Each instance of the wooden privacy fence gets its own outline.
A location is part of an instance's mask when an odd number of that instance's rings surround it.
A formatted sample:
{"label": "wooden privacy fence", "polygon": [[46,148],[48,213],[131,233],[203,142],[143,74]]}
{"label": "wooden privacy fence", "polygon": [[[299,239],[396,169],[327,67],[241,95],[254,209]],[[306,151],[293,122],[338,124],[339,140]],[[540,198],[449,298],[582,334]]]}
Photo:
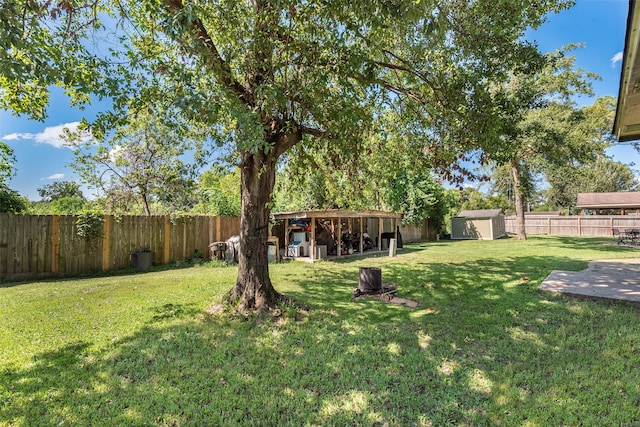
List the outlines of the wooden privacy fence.
{"label": "wooden privacy fence", "polygon": [[[640,229],[640,217],[624,216],[566,216],[532,217],[530,216],[525,218],[525,229],[527,234],[541,234],[565,236],[613,236],[613,229]],[[510,217],[505,217],[505,225],[508,233],[516,233],[517,227],[517,219],[514,215]]]}
{"label": "wooden privacy fence", "polygon": [[190,258],[196,250],[208,257],[208,245],[215,241],[223,241],[239,233],[240,219],[236,217],[193,216],[174,218],[167,216],[103,216],[102,236],[89,240],[79,236],[75,216],[43,215],[39,216],[0,214],[0,279],[24,277],[53,274],[69,275],[127,268],[132,266],[131,253],[143,249],[150,249],[153,253],[153,264],[159,265]]}
{"label": "wooden privacy fence", "polygon": [[404,243],[419,242],[428,240],[432,238],[432,234],[437,233],[430,230],[430,224],[426,218],[421,226],[413,224],[400,225],[400,230],[402,237]]}

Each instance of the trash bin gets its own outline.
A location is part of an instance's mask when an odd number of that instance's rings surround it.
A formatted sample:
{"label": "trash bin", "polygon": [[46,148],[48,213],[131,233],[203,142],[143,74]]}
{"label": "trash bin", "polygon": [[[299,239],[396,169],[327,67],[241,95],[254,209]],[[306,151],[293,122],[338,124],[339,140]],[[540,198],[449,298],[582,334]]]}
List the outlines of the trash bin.
{"label": "trash bin", "polygon": [[144,272],[149,270],[152,266],[153,260],[153,255],[151,251],[140,251],[132,253],[132,257],[133,265],[136,270],[140,272]]}

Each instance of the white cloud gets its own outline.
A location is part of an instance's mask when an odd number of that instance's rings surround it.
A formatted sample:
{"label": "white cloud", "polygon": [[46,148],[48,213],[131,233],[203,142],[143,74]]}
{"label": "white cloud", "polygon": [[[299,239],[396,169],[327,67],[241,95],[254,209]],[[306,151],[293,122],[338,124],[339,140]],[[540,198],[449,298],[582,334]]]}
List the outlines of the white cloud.
{"label": "white cloud", "polygon": [[116,162],[121,156],[123,152],[123,147],[118,145],[115,145],[109,152],[108,159],[113,162]]}
{"label": "white cloud", "polygon": [[64,173],[58,173],[51,175],[48,177],[43,179],[52,180],[57,180],[62,179],[66,176],[65,175]]}
{"label": "white cloud", "polygon": [[611,59],[611,66],[614,67],[617,63],[622,61],[623,59],[623,52],[617,52]]}
{"label": "white cloud", "polygon": [[33,134],[25,133],[13,133],[11,134],[5,135],[0,138],[0,139],[8,141],[10,140],[27,139],[31,139]]}
{"label": "white cloud", "polygon": [[[69,122],[71,123],[59,124],[61,125],[46,127],[41,133],[13,133],[0,137],[0,140],[4,140],[8,141],[13,140],[31,140],[39,144],[47,144],[59,148],[65,147],[65,142],[61,137],[65,128],[67,128],[71,131],[76,131],[80,123],[81,122]],[[89,134],[83,140],[87,142],[90,138]]]}

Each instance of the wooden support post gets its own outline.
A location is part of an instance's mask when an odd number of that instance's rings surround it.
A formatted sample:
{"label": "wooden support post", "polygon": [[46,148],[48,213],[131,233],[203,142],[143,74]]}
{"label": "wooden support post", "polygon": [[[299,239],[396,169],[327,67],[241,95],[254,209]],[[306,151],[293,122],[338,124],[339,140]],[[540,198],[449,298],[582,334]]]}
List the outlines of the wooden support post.
{"label": "wooden support post", "polygon": [[310,250],[310,258],[312,261],[315,260],[316,256],[316,220],[313,216],[311,219],[311,229]]}
{"label": "wooden support post", "polygon": [[110,261],[111,237],[111,216],[105,215],[103,218],[103,233],[102,256],[102,270],[105,271],[109,270],[111,264]]}
{"label": "wooden support post", "polygon": [[362,254],[364,250],[363,246],[363,217],[359,218],[359,250],[360,254]]}
{"label": "wooden support post", "polygon": [[396,240],[397,242],[397,232],[398,228],[397,223],[397,218],[393,218],[393,229],[394,237]]}
{"label": "wooden support post", "polygon": [[382,218],[378,218],[378,251],[382,251],[382,242],[383,224],[383,220]]}
{"label": "wooden support post", "polygon": [[52,258],[51,269],[53,273],[59,272],[59,256],[60,234],[60,215],[54,215],[52,219],[52,243],[51,248],[52,252],[51,254]]}
{"label": "wooden support post", "polygon": [[285,233],[284,240],[285,258],[289,257],[289,219],[285,219],[285,230],[284,235]]}
{"label": "wooden support post", "polygon": [[337,249],[337,254],[339,257],[342,256],[341,240],[342,226],[341,222],[341,218],[338,218],[337,243],[338,248]]}

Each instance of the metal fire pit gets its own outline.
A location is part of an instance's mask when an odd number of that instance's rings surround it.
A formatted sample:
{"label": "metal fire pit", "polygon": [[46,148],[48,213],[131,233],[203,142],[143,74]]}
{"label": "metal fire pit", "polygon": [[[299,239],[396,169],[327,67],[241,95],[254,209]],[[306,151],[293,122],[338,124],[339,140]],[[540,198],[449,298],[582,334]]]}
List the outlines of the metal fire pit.
{"label": "metal fire pit", "polygon": [[363,295],[368,295],[392,298],[394,293],[396,293],[397,289],[396,285],[388,283],[382,283],[382,278],[381,269],[376,267],[361,267],[359,273],[359,283],[357,288],[353,292],[353,298]]}
{"label": "metal fire pit", "polygon": [[359,272],[359,282],[358,289],[363,293],[377,293],[382,287],[382,276],[381,269],[376,267],[360,267]]}

